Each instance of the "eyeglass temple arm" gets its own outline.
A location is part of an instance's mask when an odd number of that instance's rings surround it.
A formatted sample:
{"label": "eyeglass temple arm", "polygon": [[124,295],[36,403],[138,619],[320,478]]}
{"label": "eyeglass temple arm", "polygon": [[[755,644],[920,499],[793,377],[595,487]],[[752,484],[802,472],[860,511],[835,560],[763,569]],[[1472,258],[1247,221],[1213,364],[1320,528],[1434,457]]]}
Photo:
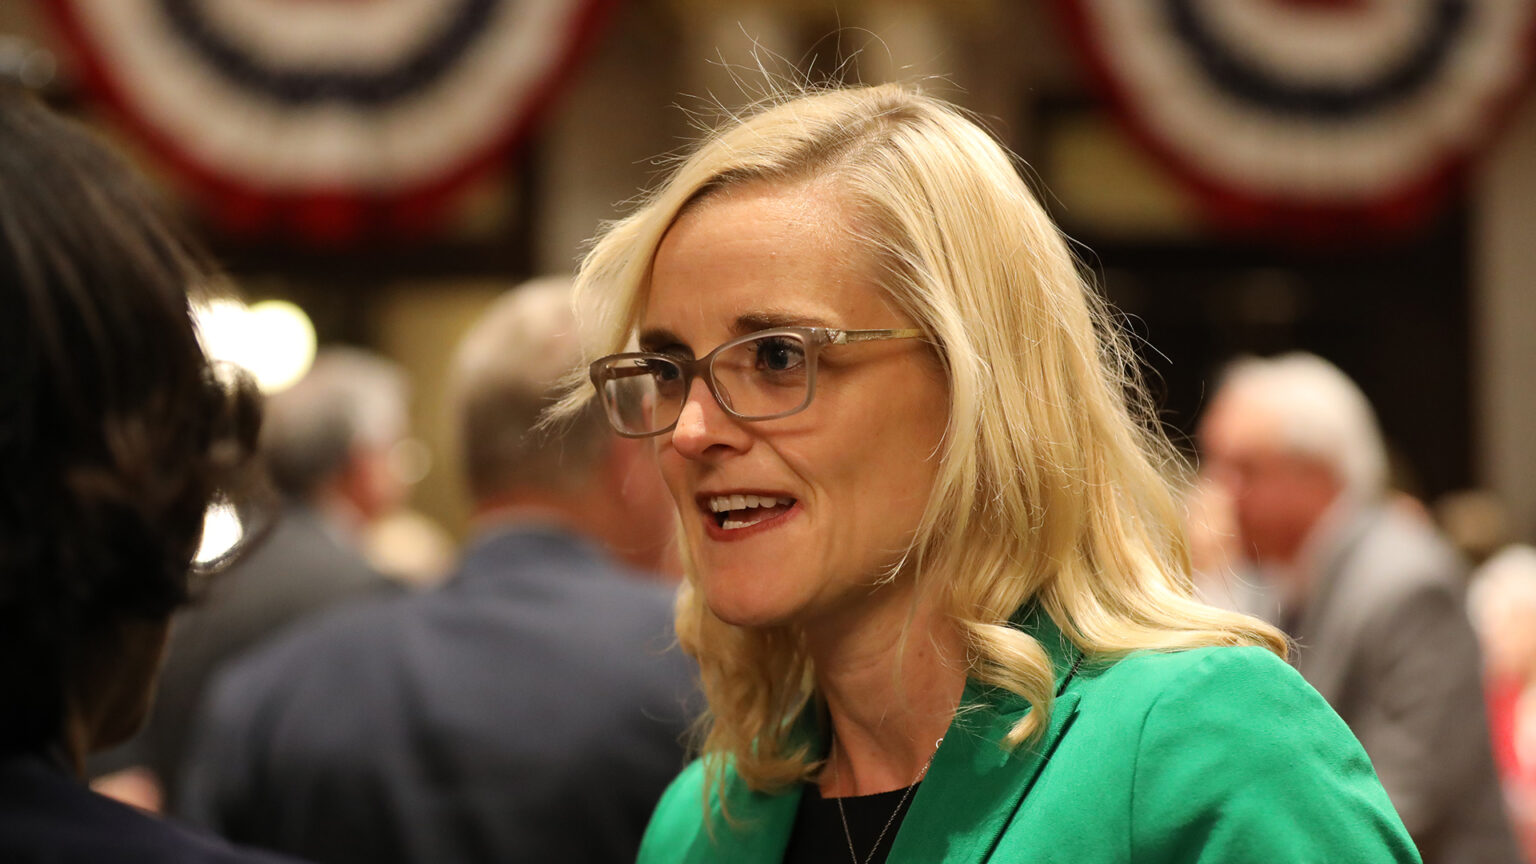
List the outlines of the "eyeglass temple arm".
{"label": "eyeglass temple arm", "polygon": [[[594,386],[601,387],[602,381],[611,381],[653,374],[653,370],[645,365],[624,366],[604,364],[602,359],[592,365],[592,379]],[[676,358],[669,358],[674,362],[684,366],[689,365]],[[598,370],[601,363],[603,368]]]}
{"label": "eyeglass temple arm", "polygon": [[606,378],[613,379],[619,379],[651,374],[653,371],[643,366],[635,366],[633,367],[610,367],[603,372]]}
{"label": "eyeglass temple arm", "polygon": [[839,345],[860,342],[919,337],[923,335],[923,330],[907,328],[909,329],[875,329],[853,330],[829,330],[829,344]]}

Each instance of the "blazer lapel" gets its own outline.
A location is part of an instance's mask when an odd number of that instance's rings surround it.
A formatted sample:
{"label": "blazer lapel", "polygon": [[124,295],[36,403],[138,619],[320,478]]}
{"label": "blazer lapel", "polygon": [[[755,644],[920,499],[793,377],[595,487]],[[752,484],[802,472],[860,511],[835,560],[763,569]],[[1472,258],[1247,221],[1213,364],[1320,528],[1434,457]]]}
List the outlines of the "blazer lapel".
{"label": "blazer lapel", "polygon": [[[1009,729],[1030,710],[1028,703],[1001,689],[968,680],[960,709],[918,790],[895,839],[887,864],[977,864],[986,860],[1077,713],[1078,694],[1068,691],[1056,697],[1047,729],[1035,742],[1010,752],[1001,743]],[[708,822],[714,832],[700,832],[682,860],[688,864],[779,864],[787,846],[802,793],[798,785],[774,795],[753,792],[733,772],[727,772],[724,791],[733,822],[726,822],[717,799],[712,800]],[[1043,611],[1032,605],[1015,620],[1016,625],[1041,642],[1052,659],[1058,692],[1066,685],[1079,653]],[[809,712],[800,718],[801,734],[820,737]]]}
{"label": "blazer lapel", "polygon": [[[970,864],[986,860],[1058,743],[1076,717],[1078,694],[1064,691],[1054,702],[1047,729],[1037,740],[1010,753],[1001,745],[1008,730],[1030,710],[1028,704],[1013,694],[970,681],[967,685],[961,710],[943,742],[902,823],[888,860],[889,864]],[[1044,613],[1033,607],[1023,617],[1022,628],[1042,643],[1053,661],[1058,691],[1065,685],[1078,653]]]}
{"label": "blazer lapel", "polygon": [[[681,860],[687,864],[780,864],[788,844],[803,791],[803,784],[795,784],[774,795],[754,791],[733,771],[726,771],[723,789],[711,795],[707,829],[696,836],[692,846]],[[825,735],[821,728],[820,716],[814,704],[808,704],[795,721],[789,737],[792,742],[809,742],[814,752],[825,752]],[[722,794],[729,806],[730,820],[726,819],[720,803]]]}
{"label": "blazer lapel", "polygon": [[712,862],[729,862],[733,864],[779,864],[787,847],[801,795],[799,783],[781,793],[770,795],[753,791],[732,772],[728,771],[723,792],[728,802],[731,821],[724,819],[718,797],[712,796],[708,826],[712,831],[699,832],[683,860],[689,864],[708,864]]}

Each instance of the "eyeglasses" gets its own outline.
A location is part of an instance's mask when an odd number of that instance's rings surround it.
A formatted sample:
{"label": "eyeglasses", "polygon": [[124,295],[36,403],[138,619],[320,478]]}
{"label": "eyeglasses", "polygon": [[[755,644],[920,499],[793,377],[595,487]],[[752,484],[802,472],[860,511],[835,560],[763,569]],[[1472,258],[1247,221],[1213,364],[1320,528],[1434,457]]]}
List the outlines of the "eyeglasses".
{"label": "eyeglasses", "polygon": [[825,346],[874,341],[919,338],[924,332],[916,329],[843,330],[817,327],[782,327],[755,332],[724,343],[700,359],[650,352],[621,353],[598,359],[589,366],[590,377],[602,400],[610,423],[619,435],[638,439],[669,432],[677,423],[695,378],[702,377],[716,402],[727,414],[744,421],[773,420],[803,411],[813,399],[818,355]]}

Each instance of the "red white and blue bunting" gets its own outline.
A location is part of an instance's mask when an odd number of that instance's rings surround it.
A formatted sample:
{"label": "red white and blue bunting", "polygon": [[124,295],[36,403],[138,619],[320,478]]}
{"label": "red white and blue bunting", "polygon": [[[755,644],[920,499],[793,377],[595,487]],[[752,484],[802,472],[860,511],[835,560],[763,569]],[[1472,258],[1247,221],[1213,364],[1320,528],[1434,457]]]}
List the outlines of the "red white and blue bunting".
{"label": "red white and blue bunting", "polygon": [[459,190],[505,157],[525,136],[595,30],[609,0],[47,0],[47,7],[77,53],[89,87],[113,106],[127,126],[188,183],[223,227],[247,235],[281,234],[320,243],[346,243],[369,237],[427,232]]}
{"label": "red white and blue bunting", "polygon": [[1532,0],[1059,0],[1087,64],[1132,132],[1193,189],[1224,225],[1323,237],[1342,227],[1392,230],[1416,225],[1432,214],[1530,76],[1536,8]]}

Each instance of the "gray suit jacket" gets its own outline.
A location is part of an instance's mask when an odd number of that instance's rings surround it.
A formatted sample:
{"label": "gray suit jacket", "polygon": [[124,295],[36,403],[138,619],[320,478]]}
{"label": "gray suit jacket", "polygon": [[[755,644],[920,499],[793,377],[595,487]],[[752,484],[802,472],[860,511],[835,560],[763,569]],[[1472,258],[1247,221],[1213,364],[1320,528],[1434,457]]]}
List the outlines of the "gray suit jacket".
{"label": "gray suit jacket", "polygon": [[1311,596],[1296,625],[1297,669],[1332,705],[1359,738],[1427,864],[1515,864],[1520,860],[1507,824],[1490,748],[1478,646],[1464,608],[1464,568],[1458,557],[1429,527],[1404,514],[1376,506],[1354,514],[1322,556],[1323,565]]}
{"label": "gray suit jacket", "polygon": [[325,864],[459,864],[463,862],[631,862],[654,803],[685,762],[681,738],[689,718],[694,666],[672,645],[671,590],[621,570],[596,547],[571,535],[545,530],[506,531],[472,546],[457,573],[437,591],[343,609],[237,662],[213,688],[184,788],[184,813],[239,842],[272,848]]}

